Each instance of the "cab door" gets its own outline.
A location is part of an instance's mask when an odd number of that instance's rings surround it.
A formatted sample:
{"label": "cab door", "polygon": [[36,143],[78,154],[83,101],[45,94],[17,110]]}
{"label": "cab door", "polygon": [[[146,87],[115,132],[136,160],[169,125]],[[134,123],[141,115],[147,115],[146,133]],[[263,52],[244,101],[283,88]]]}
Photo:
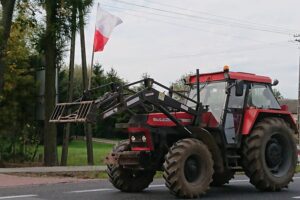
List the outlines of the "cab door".
{"label": "cab door", "polygon": [[236,87],[234,83],[230,83],[228,87],[229,88],[227,91],[228,95],[227,96],[227,100],[223,116],[223,124],[225,137],[227,144],[237,144],[238,142],[238,136],[241,128],[244,110],[245,98],[246,90],[247,86],[244,82],[243,89],[243,95],[241,96],[236,96]]}

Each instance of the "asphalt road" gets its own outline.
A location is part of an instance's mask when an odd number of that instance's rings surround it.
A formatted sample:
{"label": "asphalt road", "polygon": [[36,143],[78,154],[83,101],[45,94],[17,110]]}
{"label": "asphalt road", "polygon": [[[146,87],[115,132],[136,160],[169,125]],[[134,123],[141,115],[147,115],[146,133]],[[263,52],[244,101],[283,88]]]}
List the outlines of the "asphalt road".
{"label": "asphalt road", "polygon": [[[178,199],[170,194],[165,186],[162,179],[156,179],[148,189],[141,193],[123,193],[113,188],[109,182],[105,180],[101,180],[68,184],[57,184],[33,186],[16,187],[4,188],[0,188],[0,200],[5,199],[40,200],[101,200],[105,199],[114,200],[157,200],[162,199],[166,200],[171,199]],[[250,184],[248,179],[244,176],[237,176],[226,186],[218,188],[211,188],[207,194],[201,199],[241,199],[245,200],[249,199],[253,200],[264,199],[264,200],[269,199],[273,200],[280,199],[300,199],[300,174],[297,174],[294,178],[294,182],[290,184],[288,189],[285,189],[280,192],[268,193],[270,192],[259,192]]]}

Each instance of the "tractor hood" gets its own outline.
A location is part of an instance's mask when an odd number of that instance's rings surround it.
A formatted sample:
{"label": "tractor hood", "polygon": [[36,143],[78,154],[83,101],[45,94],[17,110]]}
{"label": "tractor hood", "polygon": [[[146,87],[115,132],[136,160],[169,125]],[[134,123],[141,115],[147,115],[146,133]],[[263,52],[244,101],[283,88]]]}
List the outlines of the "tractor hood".
{"label": "tractor hood", "polygon": [[[133,116],[130,120],[128,124],[132,127],[134,126],[138,126],[141,124],[146,124],[153,127],[174,127],[176,126],[174,122],[169,119],[165,114],[161,113],[151,113],[149,114],[141,114]],[[214,128],[218,127],[218,123],[214,116],[213,116],[211,112],[205,112],[203,113],[202,114],[202,126],[205,127],[209,127]],[[183,112],[172,112],[171,114],[176,118],[182,122],[185,126],[191,125],[193,122],[193,116],[187,113]]]}

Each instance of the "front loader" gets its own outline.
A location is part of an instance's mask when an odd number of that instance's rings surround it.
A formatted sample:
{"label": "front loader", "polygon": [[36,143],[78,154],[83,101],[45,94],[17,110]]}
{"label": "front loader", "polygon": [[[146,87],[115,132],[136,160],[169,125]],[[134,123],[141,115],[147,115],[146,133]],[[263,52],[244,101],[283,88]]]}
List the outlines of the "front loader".
{"label": "front loader", "polygon": [[[210,186],[221,186],[228,183],[236,171],[244,171],[256,188],[263,191],[277,191],[288,186],[294,174],[297,160],[295,137],[298,132],[293,119],[285,107],[280,107],[270,88],[277,83],[272,83],[270,78],[253,74],[231,72],[226,66],[223,71],[199,75],[198,69],[196,75],[187,77],[186,84],[190,86],[187,96],[163,85],[150,78],[124,85],[108,84],[86,91],[80,99],[71,103],[61,103],[57,104],[49,122],[58,123],[95,123],[118,113],[127,112],[133,115],[127,124],[128,140],[119,142],[105,160],[110,182],[118,189],[125,192],[139,192],[148,187],[157,171],[163,171],[164,182],[171,193],[179,197],[190,198],[196,198],[206,193]],[[109,87],[111,91],[98,98],[92,98],[95,91]],[[133,87],[141,83],[145,86],[139,92]]]}

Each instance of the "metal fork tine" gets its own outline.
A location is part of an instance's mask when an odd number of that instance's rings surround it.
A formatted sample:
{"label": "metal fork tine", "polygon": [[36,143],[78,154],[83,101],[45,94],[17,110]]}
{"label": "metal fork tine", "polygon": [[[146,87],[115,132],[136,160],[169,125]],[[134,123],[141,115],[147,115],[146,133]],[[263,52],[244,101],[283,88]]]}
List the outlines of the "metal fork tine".
{"label": "metal fork tine", "polygon": [[84,115],[81,117],[86,118],[88,112],[89,104],[90,103],[86,104],[84,110],[82,114]]}
{"label": "metal fork tine", "polygon": [[76,121],[78,118],[78,121],[81,117],[82,110],[84,109],[84,104],[86,103],[81,103],[83,104],[80,104],[76,118]]}
{"label": "metal fork tine", "polygon": [[57,119],[57,115],[58,115],[60,109],[60,105],[58,105],[55,107],[55,111],[53,112],[52,119]]}
{"label": "metal fork tine", "polygon": [[60,113],[58,117],[58,120],[60,120],[64,113],[64,111],[66,107],[66,105],[62,105],[61,108]]}

